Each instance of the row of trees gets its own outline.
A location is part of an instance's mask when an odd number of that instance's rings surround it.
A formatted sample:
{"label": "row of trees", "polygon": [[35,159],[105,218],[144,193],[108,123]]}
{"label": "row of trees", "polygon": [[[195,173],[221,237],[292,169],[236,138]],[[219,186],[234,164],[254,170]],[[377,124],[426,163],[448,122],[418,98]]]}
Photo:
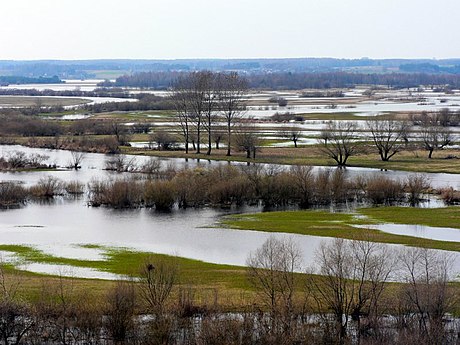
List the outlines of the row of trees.
{"label": "row of trees", "polygon": [[[280,342],[298,332],[299,311],[314,310],[319,311],[310,323],[320,337],[310,343],[337,344],[451,344],[458,340],[458,329],[449,329],[447,318],[457,300],[458,287],[449,283],[452,257],[423,248],[391,249],[387,246],[371,241],[351,241],[336,239],[323,243],[316,253],[313,266],[308,271],[307,281],[303,283],[306,295],[303,303],[295,298],[301,276],[297,273],[302,271],[302,258],[301,249],[291,239],[270,237],[261,247],[250,255],[247,261],[249,277],[261,300],[269,311],[270,330]],[[390,288],[389,281],[399,280],[404,283]]]}
{"label": "row of trees", "polygon": [[[397,88],[417,87],[421,85],[449,85],[456,88],[460,85],[460,76],[452,74],[405,73],[370,74],[339,72],[292,72],[252,73],[247,75],[250,87],[256,89],[266,89],[279,90],[294,89],[298,90],[307,88],[314,89],[322,89],[352,87],[356,85],[384,85]],[[118,77],[115,83],[104,83],[103,86],[133,87],[163,89],[168,89],[174,82],[177,78],[181,78],[188,73],[173,71],[168,72],[142,72]]]}
{"label": "row of trees", "polygon": [[[236,73],[215,73],[208,71],[204,71],[181,75],[174,84],[172,98],[175,106],[177,117],[185,143],[185,152],[189,153],[189,144],[192,142],[196,143],[196,153],[201,153],[201,137],[203,129],[207,134],[208,146],[206,154],[210,156],[212,148],[213,131],[217,122],[224,122],[227,136],[227,155],[231,156],[232,138],[232,129],[237,121],[242,115],[245,108],[243,95],[247,89],[247,81]],[[192,135],[193,126],[195,135]]]}
{"label": "row of trees", "polygon": [[[367,121],[366,126],[363,130],[369,132],[373,144],[377,149],[380,157],[382,161],[388,161],[396,154],[405,148],[409,145],[409,135],[412,133],[416,135],[416,144],[420,145],[424,150],[428,151],[428,158],[432,158],[432,155],[435,150],[440,150],[449,145],[454,144],[454,136],[451,130],[443,125],[438,114],[424,114],[417,128],[413,128],[405,121],[383,118]],[[349,157],[354,155],[363,150],[362,139],[363,133],[359,129],[357,122],[341,121],[336,121],[328,123],[322,131],[319,141],[320,146],[323,153],[334,160],[340,166],[345,166]]]}

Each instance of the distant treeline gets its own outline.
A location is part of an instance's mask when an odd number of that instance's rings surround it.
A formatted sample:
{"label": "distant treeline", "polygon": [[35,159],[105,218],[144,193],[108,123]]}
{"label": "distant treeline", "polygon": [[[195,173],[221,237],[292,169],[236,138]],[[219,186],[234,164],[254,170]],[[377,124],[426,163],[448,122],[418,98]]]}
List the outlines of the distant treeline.
{"label": "distant treeline", "polygon": [[60,91],[48,89],[44,90],[30,89],[0,89],[0,95],[27,96],[46,96],[57,97],[55,96],[64,97],[103,97],[126,98],[137,98],[139,95],[132,94],[125,90],[118,88],[98,88],[92,91],[70,90],[60,90]]}
{"label": "distant treeline", "polygon": [[105,87],[128,87],[147,88],[151,88],[161,90],[169,89],[176,79],[183,75],[188,73],[186,72],[145,72],[135,73],[131,75],[124,75],[117,78],[115,82],[112,82],[107,80],[97,85]]}
{"label": "distant treeline", "polygon": [[[245,75],[251,88],[256,89],[269,89],[273,90],[286,89],[304,89],[309,88],[320,89],[352,87],[363,84],[370,85],[383,85],[392,88],[398,88],[417,87],[421,85],[448,85],[455,88],[460,87],[460,75],[448,74],[404,73],[378,74],[351,73],[343,72],[301,73],[279,72],[281,73],[258,73]],[[176,79],[186,72],[142,72],[131,75],[125,75],[117,78],[115,82],[104,81],[101,86],[131,87],[161,89],[168,89]]]}
{"label": "distant treeline", "polygon": [[[17,61],[0,60],[0,74],[7,75],[20,75],[32,77],[56,75],[63,79],[86,79],[96,77],[98,71],[111,71],[120,72],[131,71],[135,73],[150,71],[162,72],[173,71],[198,71],[202,70],[221,71],[240,71],[245,73],[284,72],[302,73],[309,72],[326,72],[341,71],[366,72],[370,71],[381,72],[401,70],[403,65],[411,65],[412,72],[443,73],[458,73],[458,66],[460,66],[460,59],[371,59],[367,58],[353,59],[329,58],[306,58],[271,58],[249,59],[179,59],[157,60],[118,59],[108,60],[51,60]],[[426,69],[426,64],[433,65],[437,67]]]}
{"label": "distant treeline", "polygon": [[62,83],[61,79],[57,76],[47,77],[36,77],[14,76],[0,76],[0,85],[21,84],[41,84]]}
{"label": "distant treeline", "polygon": [[169,98],[162,97],[151,94],[139,94],[135,97],[139,100],[136,102],[132,102],[128,101],[124,102],[112,102],[98,103],[83,105],[82,108],[89,112],[96,113],[106,112],[121,111],[136,111],[159,110],[174,110],[174,105]]}
{"label": "distant treeline", "polygon": [[413,73],[445,73],[460,74],[460,65],[448,66],[441,66],[431,63],[410,63],[406,64],[402,64],[399,68],[401,71]]}

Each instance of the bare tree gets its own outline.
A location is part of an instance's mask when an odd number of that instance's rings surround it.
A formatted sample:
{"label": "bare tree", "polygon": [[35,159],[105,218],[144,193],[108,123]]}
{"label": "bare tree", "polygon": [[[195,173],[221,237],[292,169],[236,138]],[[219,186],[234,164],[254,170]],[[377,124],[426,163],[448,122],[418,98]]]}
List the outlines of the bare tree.
{"label": "bare tree", "polygon": [[315,187],[315,178],[313,172],[313,168],[310,166],[295,165],[290,168],[290,175],[295,185],[295,189],[297,193],[300,200],[300,207],[303,208],[308,207],[311,203],[314,195]]}
{"label": "bare tree", "polygon": [[236,72],[221,74],[218,76],[219,110],[225,120],[227,136],[227,156],[231,156],[231,150],[232,142],[231,138],[232,130],[238,120],[243,116],[245,109],[245,102],[244,95],[248,88],[247,79],[240,77]]}
{"label": "bare tree", "polygon": [[130,138],[129,134],[129,130],[124,124],[114,121],[110,124],[110,130],[113,135],[114,135],[119,145],[125,145],[129,142]]}
{"label": "bare tree", "polygon": [[296,243],[291,240],[286,238],[278,239],[272,236],[268,238],[260,248],[250,254],[247,260],[247,269],[249,280],[256,288],[264,304],[269,308],[271,317],[272,329],[276,329],[277,323],[281,320],[285,330],[289,330],[293,308],[293,299],[296,286],[296,277],[295,273],[300,270],[301,266],[302,258],[300,250]]}
{"label": "bare tree", "polygon": [[361,321],[364,314],[367,316],[367,330],[372,329],[374,335],[378,334],[381,314],[380,310],[381,298],[391,274],[394,264],[393,256],[388,247],[378,243],[369,240],[363,241],[352,241],[350,244],[353,262],[355,269],[353,282],[356,286],[352,312],[351,316],[353,320],[357,322],[358,340],[364,332]]}
{"label": "bare tree", "polygon": [[220,144],[224,134],[223,133],[222,131],[218,130],[214,130],[212,135],[216,150],[219,150],[220,148]]}
{"label": "bare tree", "polygon": [[[196,133],[196,152],[197,154],[201,153],[200,143],[201,145],[201,132],[205,119],[205,117],[210,106],[208,102],[211,101],[209,91],[212,78],[212,72],[208,71],[193,72],[189,76],[190,80],[190,84],[189,105],[192,113],[191,119],[195,125]],[[209,112],[209,116],[213,115]]]}
{"label": "bare tree", "polygon": [[135,292],[133,283],[120,281],[110,290],[107,296],[107,299],[105,311],[106,316],[105,321],[105,327],[108,333],[115,344],[125,344],[127,340],[131,337],[135,326],[134,322],[135,306]]}
{"label": "bare tree", "polygon": [[425,150],[429,152],[428,158],[432,158],[433,151],[442,149],[446,146],[453,144],[454,139],[451,131],[447,128],[443,127],[438,123],[437,119],[431,116],[424,116],[421,126],[421,137],[422,145]]}
{"label": "bare tree", "polygon": [[185,143],[185,151],[187,155],[189,151],[190,136],[192,116],[191,97],[192,94],[191,89],[191,81],[189,77],[181,75],[175,82],[173,86],[173,91],[171,96],[176,112],[177,120],[180,126],[182,136],[184,137]]}
{"label": "bare tree", "polygon": [[345,166],[349,157],[357,153],[358,149],[358,145],[356,137],[357,124],[354,122],[332,121],[327,124],[325,129],[322,130],[322,134],[318,140],[321,146],[321,151],[331,158],[335,160],[338,166]]}
{"label": "bare tree", "polygon": [[301,132],[302,131],[298,130],[293,129],[293,130],[283,132],[283,137],[284,137],[292,141],[293,141],[295,148],[297,148],[297,143],[300,138]]}
{"label": "bare tree", "polygon": [[85,152],[75,151],[71,151],[71,159],[69,163],[69,166],[76,170],[80,169],[81,168],[81,164],[86,155],[86,153]]}
{"label": "bare tree", "polygon": [[242,151],[246,151],[246,158],[251,158],[256,159],[256,152],[258,149],[259,139],[255,130],[254,126],[245,126],[241,125],[236,132],[235,141],[236,146]]}
{"label": "bare tree", "polygon": [[20,344],[23,338],[26,334],[34,325],[34,321],[31,315],[31,308],[25,303],[16,298],[18,290],[20,286],[20,281],[13,273],[13,278],[11,281],[7,281],[3,265],[0,259],[0,338],[3,344],[7,345],[12,344]]}
{"label": "bare tree", "polygon": [[164,151],[169,150],[176,144],[176,138],[170,133],[166,131],[162,130],[158,130],[153,133],[149,135],[149,146],[153,148],[153,143],[157,143],[157,148],[159,151],[164,150]]}
{"label": "bare tree", "polygon": [[423,340],[430,344],[441,344],[445,335],[444,318],[447,312],[451,311],[452,306],[455,296],[453,291],[449,285],[451,267],[453,258],[447,254],[440,254],[436,251],[424,248],[407,248],[400,253],[399,260],[402,266],[401,272],[403,280],[406,284],[402,287],[401,298],[401,302],[403,314],[401,316],[405,318],[405,324],[415,328],[415,333],[420,335]]}
{"label": "bare tree", "polygon": [[207,132],[208,142],[206,155],[210,155],[212,150],[213,129],[217,115],[216,110],[217,112],[218,92],[219,94],[218,85],[216,81],[217,75],[213,73],[208,71],[209,72],[203,72],[203,79],[206,81],[203,83],[204,103],[204,120],[203,124],[206,131]]}
{"label": "bare tree", "polygon": [[387,161],[402,149],[406,143],[408,126],[405,122],[388,119],[375,118],[377,119],[367,121],[367,126],[371,134],[372,140],[378,151],[382,161]]}
{"label": "bare tree", "polygon": [[140,290],[141,296],[146,303],[150,311],[155,314],[160,315],[163,313],[166,302],[171,293],[172,289],[178,278],[178,264],[174,261],[167,261],[164,259],[160,259],[148,258],[141,268],[141,279]]}
{"label": "bare tree", "polygon": [[379,301],[392,268],[391,256],[384,248],[377,244],[369,241],[348,241],[341,239],[334,239],[328,244],[323,243],[316,254],[315,262],[319,276],[309,276],[307,285],[319,306],[328,308],[333,313],[336,332],[335,336],[340,344],[344,344],[348,336],[350,317],[358,322],[358,330],[361,331],[361,318],[363,314],[372,315],[374,321],[372,325],[377,327]]}

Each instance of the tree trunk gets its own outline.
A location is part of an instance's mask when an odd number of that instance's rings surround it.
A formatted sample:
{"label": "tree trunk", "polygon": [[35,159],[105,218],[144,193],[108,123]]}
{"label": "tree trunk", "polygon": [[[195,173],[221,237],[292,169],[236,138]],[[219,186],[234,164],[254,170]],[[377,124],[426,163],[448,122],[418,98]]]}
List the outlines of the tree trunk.
{"label": "tree trunk", "polygon": [[226,156],[231,156],[231,128],[229,123],[227,129],[228,133],[228,137],[227,148],[227,152]]}
{"label": "tree trunk", "polygon": [[200,143],[201,137],[200,137],[201,135],[200,124],[198,124],[197,131],[197,135],[196,150],[196,154],[200,154],[201,153],[200,148]]}
{"label": "tree trunk", "polygon": [[430,149],[429,152],[428,158],[431,159],[432,158],[432,154],[434,150],[435,149]]}

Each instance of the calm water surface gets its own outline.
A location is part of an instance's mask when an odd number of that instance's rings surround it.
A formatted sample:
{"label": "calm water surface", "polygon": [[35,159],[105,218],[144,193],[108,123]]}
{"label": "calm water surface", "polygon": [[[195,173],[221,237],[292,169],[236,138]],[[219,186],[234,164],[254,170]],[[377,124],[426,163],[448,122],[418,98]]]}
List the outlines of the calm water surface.
{"label": "calm water surface", "polygon": [[[175,210],[170,213],[160,213],[149,209],[117,210],[87,207],[85,199],[57,198],[50,203],[31,203],[22,208],[0,211],[0,243],[30,245],[54,256],[90,260],[103,260],[103,250],[81,247],[86,244],[93,244],[111,247],[122,247],[137,250],[176,255],[216,263],[239,265],[245,265],[248,254],[262,245],[271,234],[262,232],[232,230],[213,227],[221,216],[234,212],[260,212],[260,208],[245,208],[236,210],[200,209]],[[0,173],[0,180],[10,180],[23,181],[29,185],[35,183],[42,177],[52,175],[67,181],[77,180],[86,184],[93,178],[117,178],[128,175],[108,172],[103,170],[106,161],[114,156],[100,154],[87,154],[84,160],[80,171],[70,170],[46,172]],[[0,146],[0,156],[19,150],[29,153],[37,153],[49,155],[49,161],[61,166],[68,164],[71,155],[68,151],[35,149],[15,146]],[[312,263],[315,251],[322,242],[332,240],[327,238],[289,234],[275,234],[292,238],[303,250],[305,266]],[[351,175],[378,174],[401,178],[407,177],[409,173],[394,171],[381,171],[373,169],[349,168],[346,172]],[[229,163],[178,159],[160,159],[164,166],[171,164],[177,167],[225,164]],[[460,175],[450,174],[428,174],[433,185],[460,185]],[[56,269],[61,267],[33,263],[26,268],[37,272],[56,273]],[[80,269],[75,268],[72,272],[75,276],[92,277],[97,276],[97,271]],[[141,163],[150,158],[129,156]],[[438,229],[432,229],[426,237],[434,236]],[[460,259],[455,266],[456,272],[460,272]],[[99,278],[112,279],[104,273]],[[418,233],[412,233],[411,236],[424,237]],[[450,240],[460,241],[458,235]]]}

